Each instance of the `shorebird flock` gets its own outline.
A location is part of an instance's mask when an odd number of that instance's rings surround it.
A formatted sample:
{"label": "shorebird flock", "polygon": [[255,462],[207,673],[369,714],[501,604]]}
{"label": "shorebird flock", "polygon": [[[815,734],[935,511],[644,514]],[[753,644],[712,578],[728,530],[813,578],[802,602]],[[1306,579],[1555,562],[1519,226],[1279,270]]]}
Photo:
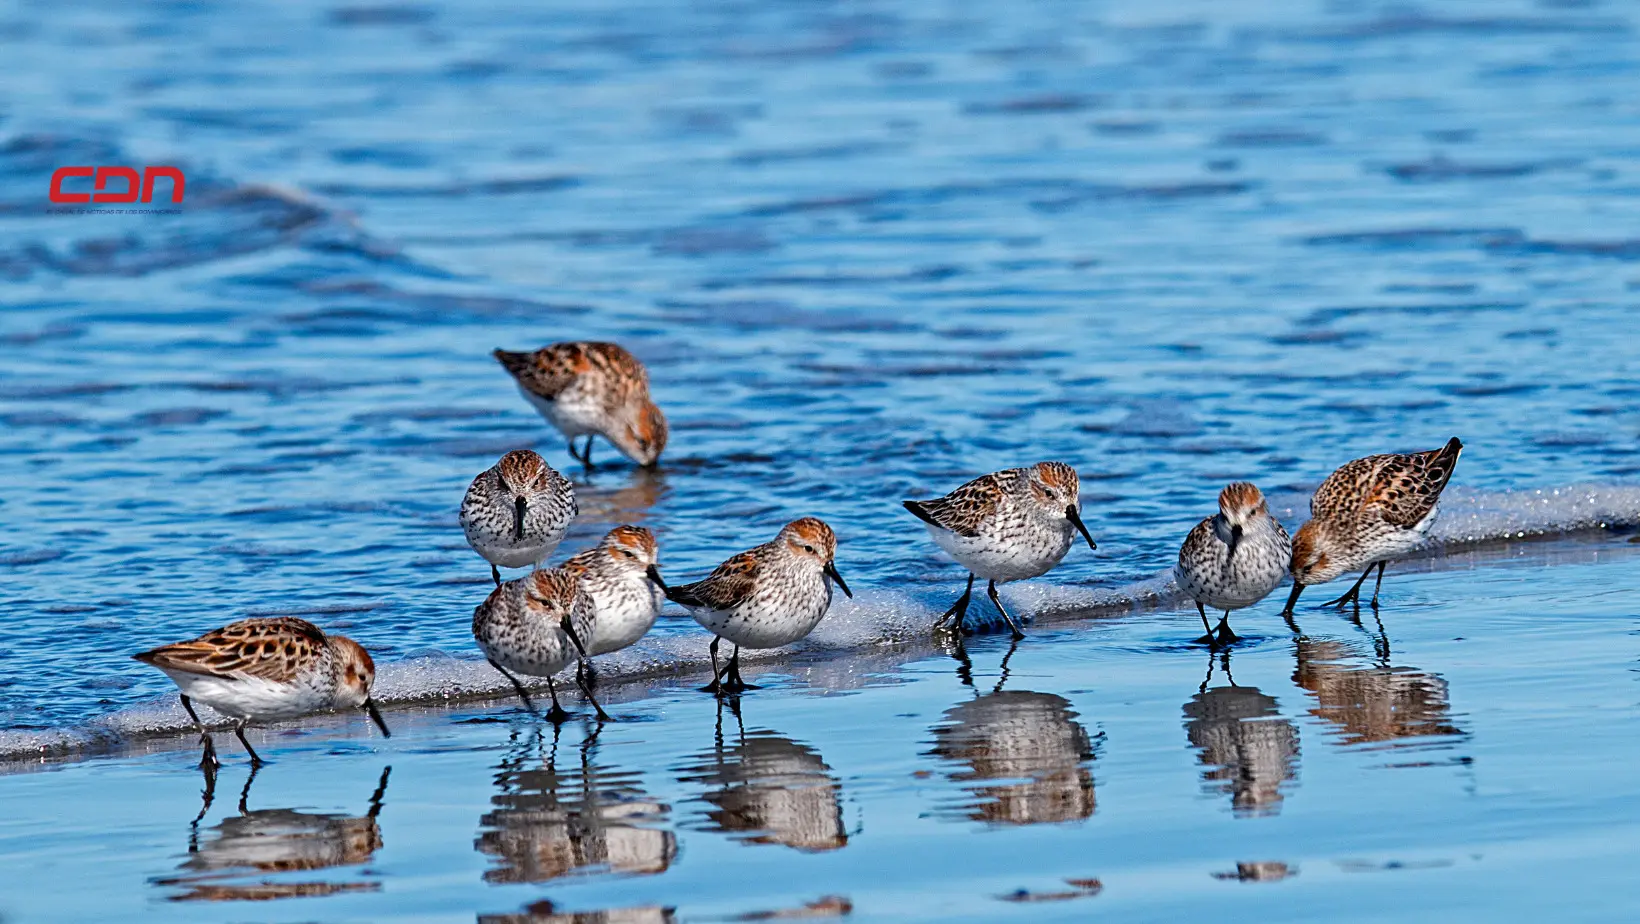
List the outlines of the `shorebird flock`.
{"label": "shorebird flock", "polygon": [[[778,648],[802,640],[825,618],[834,588],[853,596],[836,564],[838,537],[830,525],[810,515],[791,521],[769,541],[731,556],[701,580],[669,586],[660,573],[657,540],[647,528],[625,525],[612,529],[595,547],[545,567],[578,513],[573,483],[530,449],[516,449],[474,478],[460,505],[459,520],[470,547],[489,563],[495,587],[473,613],[472,635],[488,662],[511,683],[526,708],[536,710],[522,677],[545,678],[555,724],[571,715],[559,702],[555,677],[575,664],[575,681],[600,721],[610,718],[594,697],[593,657],[633,645],[651,629],[666,598],[682,605],[708,633],[713,675],[705,690],[722,696],[753,688],[740,676],[740,650]],[[1372,606],[1376,609],[1386,564],[1419,546],[1437,518],[1439,500],[1464,447],[1456,437],[1436,450],[1375,455],[1347,462],[1324,480],[1311,499],[1311,518],[1290,537],[1253,483],[1230,483],[1218,496],[1218,512],[1201,520],[1184,538],[1175,567],[1176,580],[1199,610],[1209,647],[1234,643],[1229,614],[1264,600],[1290,574],[1294,585],[1282,614],[1291,624],[1293,607],[1306,587],[1361,571],[1352,589],[1325,605],[1360,605],[1360,589],[1376,568]],[[192,706],[200,701],[230,719],[254,766],[263,763],[243,734],[248,723],[285,720],[320,710],[362,708],[386,736],[389,732],[370,695],[375,665],[363,647],[299,618],[252,618],[134,656],[171,677],[201,737],[204,768],[219,765],[211,735]],[[1058,566],[1079,538],[1098,548],[1082,516],[1078,473],[1065,462],[1048,461],[978,476],[940,498],[903,501],[937,545],[969,571],[965,590],[934,626],[961,639],[976,579],[986,580],[986,595],[1017,639],[1022,623],[998,599],[997,584],[1039,577]],[[655,466],[667,444],[667,421],[650,396],[648,371],[629,351],[613,343],[565,342],[530,352],[493,352],[527,401],[566,438],[570,455],[589,470],[598,436],[640,466]],[[530,568],[525,576],[504,582],[500,569]],[[724,640],[734,647],[726,660],[719,657]],[[1223,613],[1215,627],[1207,610]]]}

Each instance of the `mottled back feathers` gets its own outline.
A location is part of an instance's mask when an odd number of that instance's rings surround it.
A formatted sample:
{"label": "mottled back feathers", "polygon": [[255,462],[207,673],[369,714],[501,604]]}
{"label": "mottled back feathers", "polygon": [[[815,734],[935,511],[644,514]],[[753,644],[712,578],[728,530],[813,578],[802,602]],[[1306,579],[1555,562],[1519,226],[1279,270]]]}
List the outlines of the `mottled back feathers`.
{"label": "mottled back feathers", "polygon": [[764,556],[769,554],[774,542],[732,556],[721,564],[706,578],[694,583],[672,586],[666,592],[669,599],[684,606],[705,607],[716,610],[730,610],[748,598],[757,586],[756,576]]}
{"label": "mottled back feathers", "polygon": [[1003,496],[1014,493],[1021,487],[1025,477],[1023,469],[1010,469],[981,476],[964,484],[945,496],[922,501],[903,501],[905,508],[925,522],[970,538],[979,536],[980,526],[991,518]]}
{"label": "mottled back feathers", "polygon": [[1370,513],[1392,525],[1410,529],[1431,513],[1453,472],[1464,445],[1455,436],[1440,449],[1408,454],[1380,454],[1352,461],[1341,467],[1325,480],[1312,497],[1311,506],[1312,517],[1333,520],[1349,520]]}
{"label": "mottled back feathers", "polygon": [[493,355],[524,388],[543,398],[554,399],[583,375],[598,373],[612,385],[626,383],[630,388],[616,390],[623,399],[632,391],[647,391],[648,381],[646,368],[633,355],[617,344],[601,342],[565,342],[551,345],[532,353],[518,353],[496,349]]}
{"label": "mottled back feathers", "polygon": [[133,656],[137,660],[160,668],[212,676],[248,676],[280,683],[288,682],[301,666],[308,663],[326,647],[327,639],[322,630],[307,621],[290,617],[244,619],[191,640],[167,645]]}

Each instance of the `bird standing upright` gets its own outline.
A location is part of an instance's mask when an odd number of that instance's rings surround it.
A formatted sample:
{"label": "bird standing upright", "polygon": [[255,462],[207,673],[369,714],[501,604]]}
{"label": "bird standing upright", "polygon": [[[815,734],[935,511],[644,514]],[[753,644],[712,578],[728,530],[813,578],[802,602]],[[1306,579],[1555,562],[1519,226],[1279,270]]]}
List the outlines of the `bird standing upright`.
{"label": "bird standing upright", "polygon": [[[472,632],[487,660],[511,682],[527,710],[536,708],[515,673],[546,678],[553,705],[546,718],[557,724],[570,717],[558,702],[553,676],[577,659],[585,657],[585,641],[591,638],[594,611],[586,595],[579,592],[575,574],[559,569],[534,571],[526,577],[501,584],[473,613]],[[601,721],[609,718],[583,683],[582,690]]]}
{"label": "bird standing upright", "polygon": [[[1258,603],[1281,583],[1291,557],[1291,540],[1282,525],[1270,514],[1264,497],[1256,486],[1242,481],[1226,486],[1219,495],[1219,514],[1204,519],[1189,533],[1180,550],[1174,574],[1180,586],[1195,602],[1207,633],[1197,641],[1209,644],[1234,642],[1238,638],[1228,625],[1229,612]],[[1206,606],[1225,612],[1216,629],[1208,624]]]}
{"label": "bird standing upright", "polygon": [[903,501],[903,507],[925,522],[934,541],[971,572],[965,592],[935,625],[937,629],[954,617],[954,626],[959,632],[970,601],[975,576],[988,579],[987,595],[1017,638],[1024,637],[1018,623],[1000,602],[995,584],[1037,577],[1048,572],[1064,558],[1079,531],[1093,550],[1097,547],[1080,515],[1079,479],[1075,470],[1065,463],[1052,461],[980,476],[940,498],[923,501]]}
{"label": "bird standing upright", "polygon": [[474,478],[460,506],[460,521],[469,544],[492,565],[492,578],[498,588],[502,583],[497,565],[511,568],[536,566],[556,549],[579,510],[572,484],[532,450],[513,450],[502,457],[497,464]]}
{"label": "bird standing upright", "polygon": [[[702,581],[668,588],[667,597],[689,609],[696,621],[715,635],[709,648],[714,676],[706,691],[732,693],[751,688],[741,678],[738,661],[740,648],[765,649],[787,645],[807,636],[825,615],[832,599],[830,582],[835,582],[845,595],[853,596],[835,565],[836,537],[832,529],[820,519],[805,517],[787,524],[774,540],[729,558]],[[726,667],[719,671],[717,656],[719,642],[727,638],[736,648]]]}
{"label": "bird standing upright", "polygon": [[648,529],[632,526],[620,526],[608,532],[598,545],[568,558],[558,567],[576,576],[580,593],[587,597],[593,612],[593,627],[577,679],[589,686],[595,679],[591,658],[597,655],[616,651],[634,644],[650,630],[658,616],[667,586],[658,571],[658,550],[654,536]]}

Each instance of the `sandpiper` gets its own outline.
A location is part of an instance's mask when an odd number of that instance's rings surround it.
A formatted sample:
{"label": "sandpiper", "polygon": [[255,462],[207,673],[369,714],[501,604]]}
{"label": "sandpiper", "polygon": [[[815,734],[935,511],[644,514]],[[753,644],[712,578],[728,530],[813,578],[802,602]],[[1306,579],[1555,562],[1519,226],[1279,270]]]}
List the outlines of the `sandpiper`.
{"label": "sandpiper", "polygon": [[[701,581],[669,588],[666,596],[690,610],[696,621],[715,635],[709,649],[715,677],[706,691],[731,693],[753,688],[741,679],[738,661],[740,648],[765,649],[786,645],[806,637],[824,617],[832,599],[830,580],[847,596],[853,596],[834,564],[836,538],[832,529],[820,519],[805,517],[785,525],[774,540],[729,558]],[[719,642],[727,638],[736,648],[726,667],[720,672],[717,657]]]}
{"label": "sandpiper", "polygon": [[587,640],[585,676],[591,678],[591,657],[625,648],[637,642],[653,625],[660,611],[666,585],[658,570],[658,551],[654,535],[646,528],[620,525],[606,534],[597,546],[574,555],[558,566],[577,576],[580,592],[588,597],[594,614],[591,638]]}
{"label": "sandpiper", "polygon": [[[570,455],[591,469],[591,449],[594,436],[604,436],[625,456],[642,466],[653,466],[667,443],[667,421],[650,397],[647,371],[638,359],[617,344],[595,342],[563,342],[525,353],[495,350],[493,355],[514,378],[523,396],[568,439]],[[586,435],[585,449],[577,453],[575,439]]]}
{"label": "sandpiper", "polygon": [[[561,569],[537,570],[523,578],[503,583],[473,612],[472,633],[490,664],[511,681],[526,708],[535,711],[535,706],[516,674],[546,678],[553,705],[546,718],[557,724],[570,716],[558,702],[553,676],[574,660],[587,656],[584,641],[592,637],[593,607],[588,597],[578,592],[576,574]],[[583,692],[601,720],[608,720],[608,716],[583,683]]]}
{"label": "sandpiper", "polygon": [[954,618],[953,627],[960,630],[970,602],[975,576],[988,579],[988,597],[1006,621],[1016,638],[1024,637],[1017,622],[1002,605],[996,590],[996,584],[1037,577],[1049,571],[1065,557],[1078,530],[1093,549],[1097,547],[1080,515],[1079,480],[1075,470],[1063,462],[1042,462],[1029,467],[1000,471],[976,478],[943,497],[922,501],[903,501],[905,508],[925,522],[934,541],[971,572],[965,592],[935,625],[938,629]]}
{"label": "sandpiper", "polygon": [[502,457],[498,463],[475,478],[464,497],[460,509],[460,521],[469,544],[492,565],[492,577],[497,587],[502,584],[498,567],[535,567],[556,549],[579,509],[570,481],[548,465],[541,456],[530,450],[513,450]]}
{"label": "sandpiper", "polygon": [[1437,517],[1439,499],[1454,470],[1464,445],[1454,436],[1443,448],[1417,453],[1375,455],[1355,460],[1337,469],[1319,486],[1311,500],[1311,518],[1293,536],[1290,570],[1295,584],[1282,614],[1290,619],[1295,603],[1306,586],[1328,582],[1349,571],[1365,569],[1353,587],[1340,597],[1323,605],[1359,604],[1359,590],[1375,565],[1379,571],[1371,604],[1375,608],[1387,561],[1404,555],[1421,544]]}
{"label": "sandpiper", "polygon": [[179,687],[181,703],[200,733],[203,750],[201,766],[212,772],[219,764],[212,739],[191,704],[196,699],[234,721],[234,732],[248,752],[253,768],[264,763],[243,734],[247,723],[284,720],[327,709],[363,708],[387,738],[391,735],[370,695],[376,669],[370,655],[358,644],[345,636],[327,635],[315,625],[296,617],[245,619],[211,631],[192,640],[162,646],[132,657],[164,672]]}
{"label": "sandpiper", "polygon": [[[1203,519],[1187,536],[1180,550],[1175,575],[1181,589],[1195,601],[1207,633],[1197,641],[1209,644],[1234,642],[1238,638],[1227,624],[1230,611],[1251,606],[1266,597],[1284,579],[1292,550],[1289,534],[1269,512],[1264,496],[1255,485],[1239,481],[1226,486],[1219,495],[1219,514]],[[1225,612],[1216,629],[1209,625],[1206,613],[1208,607]]]}

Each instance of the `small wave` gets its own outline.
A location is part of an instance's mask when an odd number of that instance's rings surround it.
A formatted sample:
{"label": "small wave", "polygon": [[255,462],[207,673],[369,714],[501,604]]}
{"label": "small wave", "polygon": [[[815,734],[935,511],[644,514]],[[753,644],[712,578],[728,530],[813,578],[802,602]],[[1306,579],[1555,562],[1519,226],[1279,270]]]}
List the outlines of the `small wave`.
{"label": "small wave", "polygon": [[[1581,484],[1550,488],[1485,491],[1451,488],[1443,497],[1441,515],[1418,557],[1437,557],[1489,544],[1640,525],[1640,485]],[[903,660],[931,647],[929,632],[944,610],[899,589],[874,589],[836,600],[825,621],[802,643],[782,649],[742,652],[748,667],[779,665],[812,673],[828,664],[845,667],[845,675],[829,670],[824,677],[834,685],[857,685],[884,660]],[[117,711],[75,728],[47,730],[0,730],[0,763],[116,751],[132,740],[190,732],[191,724],[173,697]],[[1116,586],[1077,586],[1035,581],[1006,586],[1001,592],[1010,610],[1032,614],[1036,623],[1054,623],[1172,606],[1183,600],[1169,567],[1156,575]],[[465,701],[511,695],[510,683],[475,654],[423,651],[399,661],[380,663],[374,695],[384,705]],[[679,612],[662,616],[661,630],[628,649],[598,658],[597,667],[603,688],[707,675],[709,664],[704,633],[670,630],[689,623]],[[1307,494],[1272,494],[1271,512],[1291,527],[1307,517]],[[974,606],[970,620],[989,616],[989,606]]]}

